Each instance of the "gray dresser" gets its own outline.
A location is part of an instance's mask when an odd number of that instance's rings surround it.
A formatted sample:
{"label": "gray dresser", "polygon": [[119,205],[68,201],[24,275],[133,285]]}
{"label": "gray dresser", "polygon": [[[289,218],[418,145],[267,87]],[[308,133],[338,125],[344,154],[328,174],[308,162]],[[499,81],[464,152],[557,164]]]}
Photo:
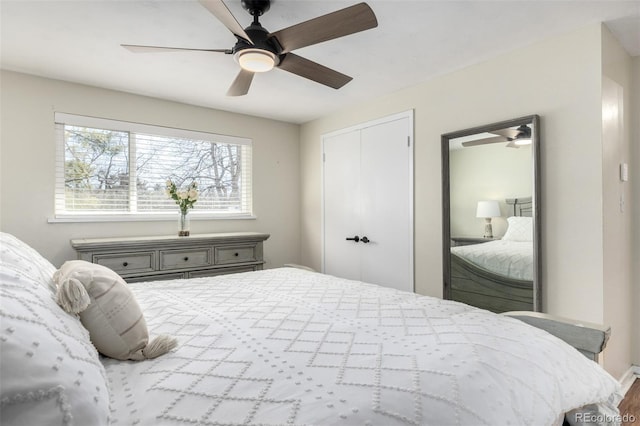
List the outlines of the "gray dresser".
{"label": "gray dresser", "polygon": [[79,259],[106,266],[118,273],[128,282],[133,282],[210,276],[249,271],[262,270],[264,262],[263,251],[263,242],[269,238],[269,234],[250,232],[239,232],[235,233],[193,234],[189,237],[167,236],[78,239],[71,240],[71,245],[77,251]]}

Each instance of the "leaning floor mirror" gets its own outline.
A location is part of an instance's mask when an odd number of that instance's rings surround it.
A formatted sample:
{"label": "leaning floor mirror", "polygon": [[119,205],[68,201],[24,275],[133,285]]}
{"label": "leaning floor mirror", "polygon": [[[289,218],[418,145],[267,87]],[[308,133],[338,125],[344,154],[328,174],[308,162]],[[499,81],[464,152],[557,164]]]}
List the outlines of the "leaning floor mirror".
{"label": "leaning floor mirror", "polygon": [[539,116],[532,115],[519,118],[449,133],[442,135],[443,229],[444,297],[495,312],[523,310],[542,311],[540,237],[540,161]]}

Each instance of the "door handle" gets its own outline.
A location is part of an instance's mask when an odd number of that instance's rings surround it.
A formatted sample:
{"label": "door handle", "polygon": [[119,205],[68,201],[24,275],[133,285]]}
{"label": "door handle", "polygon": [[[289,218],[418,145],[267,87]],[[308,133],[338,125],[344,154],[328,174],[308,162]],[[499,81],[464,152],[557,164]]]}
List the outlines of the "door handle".
{"label": "door handle", "polygon": [[365,243],[365,244],[370,242],[370,240],[365,236],[364,235],[361,239],[362,242]]}
{"label": "door handle", "polygon": [[348,241],[352,241],[356,242],[356,243],[360,241],[360,237],[357,235],[351,238],[347,237],[346,240]]}

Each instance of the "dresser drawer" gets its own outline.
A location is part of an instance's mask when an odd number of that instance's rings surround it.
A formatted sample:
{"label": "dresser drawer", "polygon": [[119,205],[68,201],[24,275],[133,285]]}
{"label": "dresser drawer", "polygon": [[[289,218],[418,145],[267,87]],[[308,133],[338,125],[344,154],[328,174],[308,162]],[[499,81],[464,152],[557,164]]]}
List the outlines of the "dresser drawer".
{"label": "dresser drawer", "polygon": [[227,264],[249,262],[256,261],[256,245],[239,245],[237,246],[229,246],[215,247],[215,264]]}
{"label": "dresser drawer", "polygon": [[155,270],[155,252],[137,252],[135,253],[97,254],[93,256],[93,262],[107,267],[120,274],[128,274],[144,272],[150,272]]}
{"label": "dresser drawer", "polygon": [[207,248],[199,248],[195,249],[175,250],[160,251],[160,270],[168,270],[203,267],[211,264],[211,249]]}

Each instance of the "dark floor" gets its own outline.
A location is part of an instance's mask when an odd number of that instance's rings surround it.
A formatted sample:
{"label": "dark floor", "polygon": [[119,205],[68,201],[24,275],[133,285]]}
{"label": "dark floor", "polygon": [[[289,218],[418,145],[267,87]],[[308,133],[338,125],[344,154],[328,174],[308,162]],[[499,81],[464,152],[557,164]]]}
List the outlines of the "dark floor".
{"label": "dark floor", "polygon": [[623,421],[622,426],[640,425],[640,379],[636,379],[619,406],[620,413]]}

